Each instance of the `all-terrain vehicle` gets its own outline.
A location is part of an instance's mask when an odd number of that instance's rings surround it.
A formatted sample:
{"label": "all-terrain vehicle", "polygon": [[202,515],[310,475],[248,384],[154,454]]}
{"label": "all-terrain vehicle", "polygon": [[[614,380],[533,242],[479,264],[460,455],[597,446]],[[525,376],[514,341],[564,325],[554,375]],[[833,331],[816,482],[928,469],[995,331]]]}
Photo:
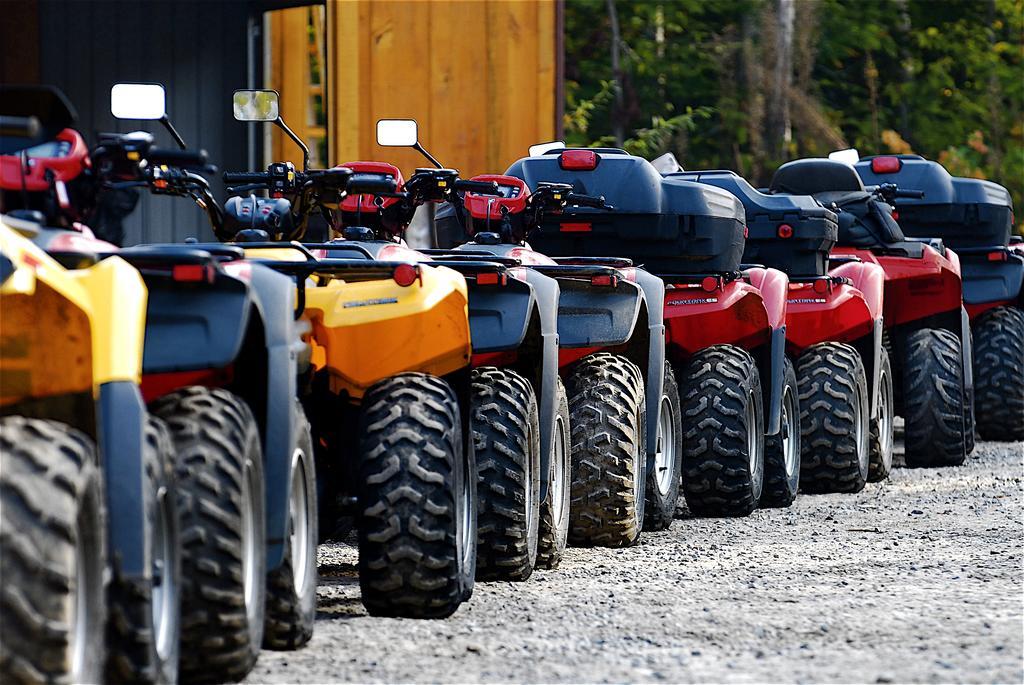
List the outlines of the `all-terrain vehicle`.
{"label": "all-terrain vehicle", "polygon": [[810,196],[762,194],[732,171],[680,171],[669,176],[704,183],[728,190],[743,202],[748,233],[743,258],[749,264],[761,264],[784,271],[790,279],[786,320],[787,375],[795,374],[800,404],[784,398],[782,423],[798,407],[800,418],[800,433],[782,450],[788,461],[796,451],[802,490],[810,492],[858,492],[867,481],[879,481],[889,476],[893,455],[893,383],[891,367],[883,341],[883,269],[855,258],[829,260],[829,253],[838,238],[837,215]]}
{"label": "all-terrain vehicle", "polygon": [[[250,258],[293,277],[300,297],[296,315],[309,324],[312,367],[301,388],[315,436],[321,516],[327,532],[344,534],[354,523],[358,536],[360,583],[363,603],[372,614],[429,618],[450,616],[472,594],[476,562],[476,467],[469,427],[470,367],[471,352],[465,277],[455,271],[398,260],[376,260],[353,244],[364,260],[318,258],[300,244],[281,240],[301,236],[310,217],[343,199],[352,179],[351,170],[297,170],[286,164],[274,164],[265,172],[224,174],[228,183],[243,184],[224,205],[224,236],[235,236]],[[234,98],[234,115],[242,121],[275,121],[287,131],[277,114],[277,94],[272,91],[236,91]],[[502,264],[474,264],[479,274],[495,278],[506,278]],[[242,197],[239,193],[259,189],[270,190],[270,198]]]}
{"label": "all-terrain vehicle", "polygon": [[862,180],[871,185],[890,183],[922,191],[923,197],[894,197],[894,217],[905,234],[919,238],[938,237],[959,255],[962,272],[964,304],[970,318],[974,344],[973,369],[977,431],[982,438],[990,440],[1024,440],[1024,266],[1024,239],[1013,235],[1013,210],[1011,197],[1004,187],[989,181],[951,176],[941,164],[915,155],[865,157],[854,166]]}
{"label": "all-terrain vehicle", "polygon": [[[0,215],[0,418],[0,577],[0,678],[5,682],[174,682],[177,676],[180,555],[174,455],[166,423],[146,410],[140,389],[147,291],[139,272],[117,257],[69,271],[29,240],[42,230],[35,214],[22,217]],[[46,143],[73,122],[74,113],[61,94],[49,89],[35,89],[15,106],[7,89],[0,93],[5,156]]]}
{"label": "all-terrain vehicle", "polygon": [[885,273],[883,316],[885,344],[893,370],[895,412],[905,418],[905,459],[909,466],[960,465],[973,448],[973,425],[971,357],[971,337],[967,313],[963,306],[959,257],[936,239],[906,238],[892,215],[892,202],[899,197],[921,197],[921,191],[888,184],[866,188],[854,168],[847,163],[825,159],[804,159],[786,163],[775,172],[770,187],[771,194],[811,195],[839,213],[839,234],[831,258],[852,257],[881,266]]}
{"label": "all-terrain vehicle", "polygon": [[[765,457],[765,435],[780,435],[783,399],[786,395],[785,332],[787,277],[775,269],[754,268],[739,271],[744,242],[744,215],[741,201],[725,191],[688,181],[662,177],[648,161],[616,149],[577,149],[557,147],[515,162],[506,173],[524,180],[535,193],[542,183],[567,184],[578,194],[602,195],[615,209],[610,211],[588,207],[566,207],[561,214],[543,217],[530,242],[539,252],[566,257],[611,255],[631,259],[638,272],[653,273],[666,283],[664,305],[665,351],[679,385],[682,444],[682,489],[691,512],[700,515],[746,515],[759,505],[787,505],[795,494],[796,481],[792,474],[779,473],[786,461],[780,456]],[[787,391],[795,397],[795,384]]]}

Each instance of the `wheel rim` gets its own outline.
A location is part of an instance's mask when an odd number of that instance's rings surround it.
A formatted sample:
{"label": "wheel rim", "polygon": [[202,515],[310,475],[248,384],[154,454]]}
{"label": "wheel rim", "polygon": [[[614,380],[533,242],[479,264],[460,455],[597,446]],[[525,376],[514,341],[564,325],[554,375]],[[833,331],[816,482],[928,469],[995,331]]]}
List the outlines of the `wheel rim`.
{"label": "wheel rim", "polygon": [[162,660],[169,658],[176,633],[173,619],[177,602],[178,589],[175,582],[173,561],[174,557],[173,538],[170,527],[172,519],[171,507],[175,505],[169,501],[166,488],[160,488],[157,497],[152,566],[152,607],[151,618],[157,653]]}
{"label": "wheel rim", "polygon": [[460,501],[456,504],[459,526],[457,533],[461,552],[463,568],[467,568],[470,562],[472,546],[476,535],[473,524],[471,505],[471,485],[470,481],[472,472],[468,460],[468,449],[464,458],[462,485],[460,492]]}
{"label": "wheel rim", "polygon": [[893,444],[893,389],[891,379],[883,369],[880,379],[881,392],[879,398],[879,437],[882,455],[891,455]]}
{"label": "wheel rim", "polygon": [[[526,508],[526,530],[531,531],[536,529],[536,520],[538,512],[538,507],[534,506],[534,501],[535,489],[534,478],[538,475],[535,469],[535,460],[531,454],[528,460],[530,467],[530,471],[525,474],[524,492],[525,496],[524,504]],[[535,444],[535,432],[532,424],[528,426],[526,438],[526,445],[528,452],[532,452]]]}
{"label": "wheel rim", "polygon": [[564,513],[564,499],[567,465],[565,445],[566,435],[564,421],[560,415],[556,419],[554,436],[555,440],[553,454],[553,473],[554,477],[549,485],[552,517],[554,521],[561,521]]}
{"label": "wheel rim", "polygon": [[787,478],[791,477],[798,471],[800,457],[795,436],[799,430],[798,422],[799,418],[796,406],[796,400],[791,386],[787,385],[784,392],[784,400],[782,406],[782,448]]}
{"label": "wheel rim", "polygon": [[309,574],[308,565],[310,560],[309,549],[310,536],[309,495],[306,482],[305,454],[297,448],[293,455],[292,480],[290,491],[289,506],[290,528],[289,542],[291,549],[293,582],[296,595],[300,597],[304,595]]}
{"label": "wheel rim", "polygon": [[866,423],[863,402],[860,392],[856,392],[855,405],[857,414],[856,431],[855,435],[858,460],[862,471],[866,471],[870,457],[867,443],[866,442]]}
{"label": "wheel rim", "polygon": [[642,430],[641,411],[638,410],[635,418],[636,436],[633,445],[633,455],[634,475],[633,480],[634,500],[636,504],[635,510],[638,514],[640,510],[640,503],[643,496],[643,488],[642,467],[640,449],[640,431]]}
{"label": "wheel rim", "polygon": [[256,520],[252,504],[252,499],[256,491],[254,469],[250,462],[246,462],[242,482],[241,522],[242,526],[242,565],[244,597],[247,618],[251,630],[258,620],[256,603],[257,581],[256,575],[257,569],[256,557],[257,551],[257,541]]}
{"label": "wheel rim", "polygon": [[83,682],[89,676],[85,672],[86,667],[88,635],[93,626],[90,626],[89,608],[87,598],[88,591],[91,587],[91,569],[86,561],[88,553],[84,545],[85,525],[79,518],[77,525],[75,548],[75,596],[71,603],[72,617],[68,639],[71,656],[71,682]]}
{"label": "wheel rim", "polygon": [[671,402],[667,396],[663,395],[659,415],[659,423],[655,463],[656,473],[656,481],[659,492],[664,495],[670,491],[673,479],[676,475],[674,471],[676,459],[675,413]]}
{"label": "wheel rim", "polygon": [[763,463],[762,459],[757,406],[755,395],[751,392],[748,398],[748,403],[746,409],[747,439],[749,463],[749,470],[751,478],[753,495],[756,501],[760,496],[762,481],[762,471]]}

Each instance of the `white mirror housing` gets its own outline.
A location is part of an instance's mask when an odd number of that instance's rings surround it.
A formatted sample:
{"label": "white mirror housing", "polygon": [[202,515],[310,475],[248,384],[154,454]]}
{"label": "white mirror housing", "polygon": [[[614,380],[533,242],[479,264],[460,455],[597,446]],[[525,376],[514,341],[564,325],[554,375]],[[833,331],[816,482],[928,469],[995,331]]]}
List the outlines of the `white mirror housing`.
{"label": "white mirror housing", "polygon": [[858,151],[854,148],[851,148],[832,152],[827,156],[829,160],[840,162],[852,166],[856,164],[860,159]]}
{"label": "white mirror housing", "polygon": [[162,85],[141,83],[118,83],[111,88],[110,105],[112,115],[119,119],[148,120],[159,120],[164,118],[166,114],[165,90]]}
{"label": "white mirror housing", "polygon": [[279,92],[267,89],[253,90],[244,89],[235,91],[233,95],[233,114],[235,119],[239,121],[262,122],[270,122],[277,121],[280,116]]}
{"label": "white mirror housing", "polygon": [[528,152],[529,156],[540,156],[551,150],[558,149],[564,149],[566,144],[562,141],[551,141],[549,142],[535,144],[529,147]]}
{"label": "white mirror housing", "polygon": [[376,130],[377,145],[391,147],[415,147],[418,143],[418,126],[416,120],[406,119],[382,119],[377,121]]}

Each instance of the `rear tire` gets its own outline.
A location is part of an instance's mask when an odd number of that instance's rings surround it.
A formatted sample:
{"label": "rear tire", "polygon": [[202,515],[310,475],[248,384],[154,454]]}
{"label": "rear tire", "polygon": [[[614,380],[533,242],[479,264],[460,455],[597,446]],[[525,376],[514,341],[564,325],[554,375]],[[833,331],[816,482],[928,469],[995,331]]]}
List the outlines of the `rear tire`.
{"label": "rear tire", "polygon": [[761,507],[783,508],[790,506],[797,496],[800,482],[801,452],[801,440],[799,390],[795,369],[788,356],[784,361],[781,426],[779,434],[765,437],[765,483],[760,502]]}
{"label": "rear tire", "polygon": [[622,547],[636,543],[642,526],[643,481],[642,468],[646,459],[645,436],[645,403],[643,379],[637,366],[622,356],[598,352],[583,359],[571,371],[567,384],[571,422],[572,448],[572,475],[569,541],[580,546]]}
{"label": "rear tire", "polygon": [[117,683],[176,683],[178,679],[180,638],[181,580],[181,547],[173,443],[166,423],[154,416],[149,416],[145,431],[143,453],[145,482],[143,495],[146,499],[145,556],[151,570],[149,579],[122,579],[115,566],[108,593],[109,615],[107,626],[108,659],[106,667],[107,681]]}
{"label": "rear tire", "polygon": [[359,435],[359,570],[363,604],[371,615],[418,618],[443,618],[450,615],[472,594],[476,562],[476,468],[472,455],[464,454],[460,411],[454,392],[444,380],[424,374],[405,373],[376,383],[364,396]]}
{"label": "rear tire", "polygon": [[660,408],[657,451],[653,468],[648,470],[645,487],[644,530],[659,531],[668,529],[674,517],[681,483],[682,457],[682,440],[681,405],[678,386],[671,366],[666,360],[665,364],[663,391]]}
{"label": "rear tire", "polygon": [[801,488],[808,493],[858,492],[864,488],[869,470],[869,432],[870,414],[865,370],[859,353],[851,346],[840,343],[822,343],[809,348],[797,359],[796,370],[800,392],[801,426]]}
{"label": "rear tire", "polygon": [[1024,310],[1009,306],[995,308],[981,315],[974,325],[975,338],[974,361],[975,398],[977,411],[977,427],[979,435],[983,440],[1006,441],[1024,441]]}
{"label": "rear tire", "polygon": [[892,372],[888,353],[883,349],[880,356],[878,410],[871,420],[869,436],[869,465],[868,482],[880,482],[889,477],[892,468],[894,436],[894,393]]}
{"label": "rear tire", "polygon": [[953,332],[937,329],[921,329],[907,335],[903,368],[905,435],[905,458],[908,466],[917,467],[953,466],[962,464],[966,457],[965,395],[960,341]]}
{"label": "rear tire", "polygon": [[538,543],[537,568],[554,569],[560,564],[567,543],[570,524],[570,494],[572,481],[571,460],[571,430],[567,394],[561,379],[557,378],[556,414],[549,471],[549,485],[547,496],[541,504]]}
{"label": "rear tire", "polygon": [[191,386],[157,400],[151,409],[169,424],[177,454],[178,499],[182,530],[181,679],[191,682],[220,682],[241,680],[254,667],[262,642],[265,616],[266,578],[265,492],[260,438],[253,414],[244,400],[225,390]]}
{"label": "rear tire", "polygon": [[299,648],[310,640],[313,634],[316,608],[318,517],[314,457],[310,426],[301,404],[295,400],[293,414],[295,445],[291,456],[289,506],[289,533],[284,542],[284,555],[281,565],[267,575],[267,595],[263,647],[276,650],[291,650]]}
{"label": "rear tire", "polygon": [[751,355],[743,349],[729,345],[718,345],[699,351],[688,361],[683,378],[682,421],[684,442],[682,487],[689,510],[695,516],[734,517],[749,515],[758,505],[764,485],[764,452],[763,399],[758,369]]}
{"label": "rear tire", "polygon": [[0,454],[4,455],[0,478],[0,634],[0,683],[71,682],[95,683],[102,681],[105,655],[104,628],[106,620],[107,521],[101,473],[97,467],[94,447],[86,436],[65,425],[51,421],[10,417],[0,420]]}
{"label": "rear tire", "polygon": [[539,418],[536,396],[530,383],[514,371],[492,367],[474,369],[472,376],[472,425],[478,476],[477,486],[478,510],[476,579],[483,581],[524,581],[531,575],[537,559],[540,497],[540,463]]}

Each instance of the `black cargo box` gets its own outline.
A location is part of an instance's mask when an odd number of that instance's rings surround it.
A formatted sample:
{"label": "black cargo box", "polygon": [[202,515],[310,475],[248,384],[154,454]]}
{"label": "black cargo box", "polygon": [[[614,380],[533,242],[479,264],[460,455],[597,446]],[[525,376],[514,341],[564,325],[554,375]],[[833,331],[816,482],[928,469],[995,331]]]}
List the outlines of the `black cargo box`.
{"label": "black cargo box", "polygon": [[828,267],[828,256],[838,237],[837,215],[810,196],[792,195],[770,195],[759,192],[744,179],[731,171],[716,170],[672,173],[665,176],[707,184],[727,190],[741,200],[745,210],[748,233],[743,258],[744,263],[760,264],[781,270],[794,277],[826,275]]}
{"label": "black cargo box", "polygon": [[533,189],[541,182],[568,183],[577,193],[604,196],[613,211],[574,207],[557,217],[550,217],[528,238],[532,248],[553,256],[608,256],[625,257],[655,273],[670,274],[724,273],[737,270],[741,262],[744,243],[744,215],[742,203],[732,194],[710,186],[680,179],[663,178],[649,162],[616,149],[596,149],[596,165],[591,169],[563,169],[559,159],[566,150],[553,150],[544,155],[520,159],[508,169],[507,174],[521,178]]}
{"label": "black cargo box", "polygon": [[1006,188],[993,182],[978,179],[954,177],[940,164],[915,155],[892,156],[864,158],[854,166],[866,185],[894,183],[901,189],[923,191],[924,197],[920,199],[897,198],[895,202],[900,227],[906,235],[917,237],[939,237],[950,247],[1008,246],[1012,224],[1012,200]]}

